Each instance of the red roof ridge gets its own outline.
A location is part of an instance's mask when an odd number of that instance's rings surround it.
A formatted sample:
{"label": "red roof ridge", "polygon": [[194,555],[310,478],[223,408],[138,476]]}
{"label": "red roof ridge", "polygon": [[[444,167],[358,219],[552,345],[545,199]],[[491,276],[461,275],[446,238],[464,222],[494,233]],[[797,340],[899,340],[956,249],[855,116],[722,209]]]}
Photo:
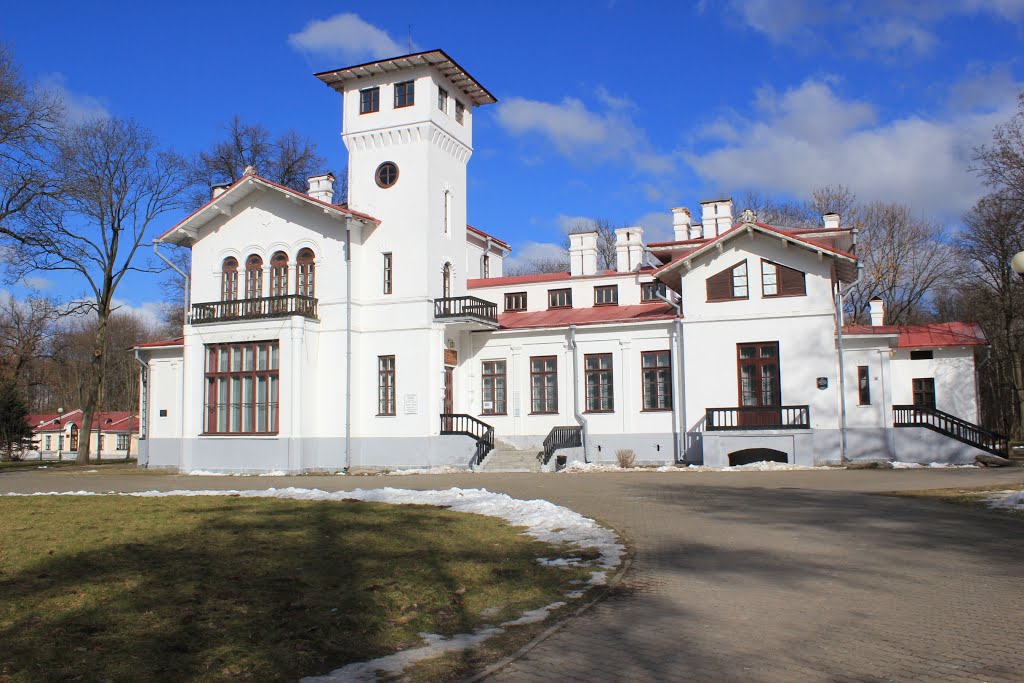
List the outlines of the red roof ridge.
{"label": "red roof ridge", "polygon": [[990,343],[980,323],[972,322],[950,322],[913,325],[843,325],[843,333],[850,335],[899,335],[897,348],[931,348],[961,346],[988,346]]}
{"label": "red roof ridge", "polygon": [[646,322],[673,319],[676,315],[674,306],[658,302],[621,306],[599,306],[580,308],[554,309],[539,311],[529,311],[500,313],[498,318],[501,329],[524,329],[568,327],[574,325],[582,326],[600,324]]}
{"label": "red roof ridge", "polygon": [[511,251],[511,246],[505,241],[467,223],[467,229],[484,237],[488,237],[509,251]]}
{"label": "red roof ridge", "polygon": [[133,348],[165,347],[174,346],[181,346],[184,342],[183,337],[176,337],[176,338],[165,340],[151,342],[147,342],[136,344]]}

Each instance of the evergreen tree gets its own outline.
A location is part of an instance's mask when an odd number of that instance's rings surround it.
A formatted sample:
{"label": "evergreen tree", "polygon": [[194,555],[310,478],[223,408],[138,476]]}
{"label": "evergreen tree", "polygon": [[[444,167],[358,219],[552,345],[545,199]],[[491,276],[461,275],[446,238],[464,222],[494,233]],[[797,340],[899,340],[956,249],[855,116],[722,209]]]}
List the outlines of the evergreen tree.
{"label": "evergreen tree", "polygon": [[28,409],[27,405],[13,381],[5,381],[0,384],[0,460],[8,461],[20,458],[21,454],[30,444],[32,430],[26,420]]}

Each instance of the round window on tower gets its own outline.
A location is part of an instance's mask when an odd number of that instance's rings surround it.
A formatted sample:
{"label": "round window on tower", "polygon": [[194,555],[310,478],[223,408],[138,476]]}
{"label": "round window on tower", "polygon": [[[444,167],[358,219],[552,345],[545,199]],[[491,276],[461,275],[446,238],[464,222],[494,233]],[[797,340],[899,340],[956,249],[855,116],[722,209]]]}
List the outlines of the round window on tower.
{"label": "round window on tower", "polygon": [[399,171],[397,165],[393,162],[388,161],[379,165],[375,173],[375,179],[378,186],[382,188],[390,188],[396,183],[399,175]]}

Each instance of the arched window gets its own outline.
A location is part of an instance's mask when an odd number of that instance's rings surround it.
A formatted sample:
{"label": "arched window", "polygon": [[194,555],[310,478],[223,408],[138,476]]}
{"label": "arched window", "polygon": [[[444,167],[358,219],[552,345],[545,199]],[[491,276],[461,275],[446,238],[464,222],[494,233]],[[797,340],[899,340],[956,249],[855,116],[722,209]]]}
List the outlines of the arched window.
{"label": "arched window", "polygon": [[302,248],[297,255],[297,282],[296,293],[301,296],[315,297],[315,256],[313,251],[308,248]]}
{"label": "arched window", "polygon": [[482,278],[490,278],[490,260],[489,255],[485,254],[482,258]]}
{"label": "arched window", "polygon": [[449,298],[451,295],[451,263],[446,263],[443,268],[442,295],[443,298]]}
{"label": "arched window", "polygon": [[72,424],[70,428],[70,451],[77,451],[78,449],[79,431],[76,425]]}
{"label": "arched window", "polygon": [[278,251],[271,258],[271,271],[270,296],[275,297],[286,296],[288,293],[288,257],[284,252]]}
{"label": "arched window", "polygon": [[249,256],[246,262],[246,272],[245,293],[247,299],[253,299],[262,297],[262,285],[263,273],[262,269],[263,263],[260,256],[254,254]]}
{"label": "arched window", "polygon": [[238,263],[236,259],[232,257],[228,257],[224,259],[222,266],[222,301],[232,301],[238,299]]}

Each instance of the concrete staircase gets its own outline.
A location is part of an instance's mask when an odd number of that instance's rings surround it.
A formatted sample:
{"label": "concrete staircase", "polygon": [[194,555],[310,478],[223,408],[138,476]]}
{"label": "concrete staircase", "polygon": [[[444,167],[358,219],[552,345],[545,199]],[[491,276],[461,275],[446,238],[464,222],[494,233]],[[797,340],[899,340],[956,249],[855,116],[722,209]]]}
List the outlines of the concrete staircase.
{"label": "concrete staircase", "polygon": [[490,472],[540,472],[541,469],[536,450],[520,450],[498,441],[494,450],[490,452],[477,469],[477,471]]}

